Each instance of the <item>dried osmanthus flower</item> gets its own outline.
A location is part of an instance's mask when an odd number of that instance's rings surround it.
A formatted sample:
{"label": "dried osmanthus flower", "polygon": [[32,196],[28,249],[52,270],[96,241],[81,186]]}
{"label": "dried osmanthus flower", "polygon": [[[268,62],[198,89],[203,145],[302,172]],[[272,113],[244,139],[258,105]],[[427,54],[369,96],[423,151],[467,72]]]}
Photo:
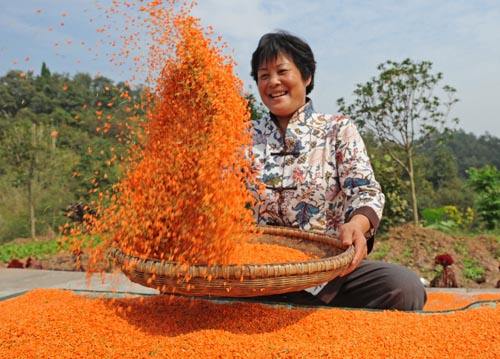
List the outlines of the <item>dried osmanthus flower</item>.
{"label": "dried osmanthus flower", "polygon": [[94,233],[104,233],[108,239],[105,246],[118,246],[124,253],[144,258],[154,258],[188,264],[226,264],[231,253],[254,229],[254,220],[247,204],[253,204],[254,198],[246,187],[253,179],[250,161],[245,155],[251,143],[249,128],[250,118],[247,102],[242,95],[241,81],[233,74],[234,61],[222,54],[220,49],[204,33],[197,19],[181,13],[173,18],[173,28],[168,39],[175,44],[175,55],[167,58],[160,74],[145,128],[145,140],[134,155],[137,160],[131,162],[123,179],[116,187],[113,196],[105,202],[92,226]]}

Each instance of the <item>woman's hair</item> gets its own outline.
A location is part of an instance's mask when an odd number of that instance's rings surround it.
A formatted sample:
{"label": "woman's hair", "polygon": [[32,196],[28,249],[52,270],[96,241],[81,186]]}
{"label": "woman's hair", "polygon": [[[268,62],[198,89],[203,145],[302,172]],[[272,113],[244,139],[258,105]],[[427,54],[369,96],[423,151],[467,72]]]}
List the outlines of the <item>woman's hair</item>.
{"label": "woman's hair", "polygon": [[252,56],[251,63],[251,75],[257,83],[258,76],[257,75],[259,66],[264,63],[275,60],[280,53],[289,56],[300,71],[303,80],[307,80],[311,76],[311,82],[306,88],[306,94],[310,93],[314,86],[314,76],[316,65],[313,53],[309,45],[303,40],[285,31],[280,31],[272,33],[268,33],[262,36],[255,51]]}

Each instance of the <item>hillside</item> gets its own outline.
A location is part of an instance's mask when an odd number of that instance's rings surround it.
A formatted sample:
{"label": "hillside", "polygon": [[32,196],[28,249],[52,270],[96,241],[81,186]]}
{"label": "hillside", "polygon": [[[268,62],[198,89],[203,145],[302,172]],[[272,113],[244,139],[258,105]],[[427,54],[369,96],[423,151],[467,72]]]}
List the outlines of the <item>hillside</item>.
{"label": "hillside", "polygon": [[474,237],[457,237],[435,230],[406,224],[402,226],[393,228],[386,234],[379,236],[376,241],[374,249],[369,258],[395,263],[399,263],[413,269],[430,282],[433,279],[440,267],[434,264],[434,260],[437,255],[446,253],[451,255],[455,262],[451,267],[455,273],[459,287],[478,288],[487,288],[495,287],[500,279],[499,265],[500,253],[500,238],[489,235],[481,235]]}

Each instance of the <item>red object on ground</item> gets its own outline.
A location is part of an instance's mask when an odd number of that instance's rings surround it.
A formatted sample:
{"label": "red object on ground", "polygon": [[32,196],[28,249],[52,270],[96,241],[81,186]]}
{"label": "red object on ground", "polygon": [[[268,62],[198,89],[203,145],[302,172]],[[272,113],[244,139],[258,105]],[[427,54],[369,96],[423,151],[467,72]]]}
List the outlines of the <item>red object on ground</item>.
{"label": "red object on ground", "polygon": [[8,263],[7,268],[24,268],[24,263],[20,261],[17,259],[13,259]]}
{"label": "red object on ground", "polygon": [[450,254],[442,254],[435,257],[435,264],[438,264],[444,266],[442,267],[446,267],[453,264],[455,262]]}

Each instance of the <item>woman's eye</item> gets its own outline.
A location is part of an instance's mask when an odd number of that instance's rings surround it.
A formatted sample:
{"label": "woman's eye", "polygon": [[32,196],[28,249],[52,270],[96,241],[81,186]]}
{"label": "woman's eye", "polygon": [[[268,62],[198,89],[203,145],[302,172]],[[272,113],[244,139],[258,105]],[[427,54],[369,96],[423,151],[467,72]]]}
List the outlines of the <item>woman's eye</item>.
{"label": "woman's eye", "polygon": [[260,81],[261,80],[265,80],[269,78],[269,75],[267,74],[263,74],[259,76]]}
{"label": "woman's eye", "polygon": [[288,69],[282,69],[277,72],[280,74],[284,74],[288,72]]}

